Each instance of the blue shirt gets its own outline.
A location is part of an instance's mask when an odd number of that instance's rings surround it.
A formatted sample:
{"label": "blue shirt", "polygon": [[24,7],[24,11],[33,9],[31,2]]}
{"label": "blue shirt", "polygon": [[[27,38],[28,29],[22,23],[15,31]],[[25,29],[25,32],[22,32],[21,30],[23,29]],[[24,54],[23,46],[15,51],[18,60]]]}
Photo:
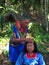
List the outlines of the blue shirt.
{"label": "blue shirt", "polygon": [[36,53],[36,58],[28,58],[26,55],[26,54],[21,53],[17,60],[15,65],[45,65],[45,63],[43,57],[41,53]]}
{"label": "blue shirt", "polygon": [[[15,43],[13,44],[21,44],[19,45],[14,47],[14,46],[9,45],[9,58],[11,62],[16,62],[17,59],[19,55],[24,49],[25,44]],[[15,26],[13,27],[13,31],[16,35],[16,38],[20,38],[20,36],[17,28]],[[28,31],[27,29],[26,32]]]}

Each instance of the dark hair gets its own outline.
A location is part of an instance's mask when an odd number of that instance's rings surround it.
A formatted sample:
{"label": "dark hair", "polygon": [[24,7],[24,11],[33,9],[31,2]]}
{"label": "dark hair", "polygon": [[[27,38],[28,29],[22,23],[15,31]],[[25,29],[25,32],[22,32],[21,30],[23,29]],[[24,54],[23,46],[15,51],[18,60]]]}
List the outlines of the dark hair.
{"label": "dark hair", "polygon": [[[39,53],[35,40],[34,42],[33,45],[34,43],[34,48],[33,52],[37,53],[38,51]],[[26,41],[25,46],[24,52],[26,53],[27,51],[26,47],[28,42],[27,43]]]}

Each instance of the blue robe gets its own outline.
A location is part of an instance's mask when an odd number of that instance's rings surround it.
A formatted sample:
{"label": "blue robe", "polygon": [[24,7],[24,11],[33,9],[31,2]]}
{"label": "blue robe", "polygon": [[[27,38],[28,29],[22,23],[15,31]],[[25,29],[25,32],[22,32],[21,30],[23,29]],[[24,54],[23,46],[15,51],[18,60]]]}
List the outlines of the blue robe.
{"label": "blue robe", "polygon": [[26,55],[26,54],[21,53],[17,60],[15,65],[45,65],[45,63],[43,57],[41,53],[36,53],[36,58],[28,58]]}
{"label": "blue robe", "polygon": [[[15,43],[14,42],[15,45],[18,44],[20,45],[13,47],[15,46],[11,46],[9,43],[9,60],[12,62],[16,62],[17,59],[19,55],[24,49],[25,44]],[[17,28],[16,27],[15,25],[13,28],[14,33],[16,34],[16,38],[20,38],[20,36]],[[28,29],[26,29],[26,32],[28,32]]]}

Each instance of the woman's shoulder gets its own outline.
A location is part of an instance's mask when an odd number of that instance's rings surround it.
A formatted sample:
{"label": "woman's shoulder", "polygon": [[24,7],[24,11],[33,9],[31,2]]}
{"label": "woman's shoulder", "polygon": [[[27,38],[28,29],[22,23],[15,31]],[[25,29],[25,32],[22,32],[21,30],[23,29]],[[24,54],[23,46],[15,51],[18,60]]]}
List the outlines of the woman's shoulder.
{"label": "woman's shoulder", "polygon": [[42,53],[40,52],[38,52],[37,55],[37,57],[42,57]]}
{"label": "woman's shoulder", "polygon": [[37,54],[43,54],[41,52],[37,52]]}

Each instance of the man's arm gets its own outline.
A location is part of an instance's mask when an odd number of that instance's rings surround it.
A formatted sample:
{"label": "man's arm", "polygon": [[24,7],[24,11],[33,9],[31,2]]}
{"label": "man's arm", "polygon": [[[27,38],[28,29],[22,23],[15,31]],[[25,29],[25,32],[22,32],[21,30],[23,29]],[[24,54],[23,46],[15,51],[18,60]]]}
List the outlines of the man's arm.
{"label": "man's arm", "polygon": [[20,42],[25,41],[25,38],[16,38],[14,37],[10,39],[11,41],[16,42]]}
{"label": "man's arm", "polygon": [[10,39],[11,41],[16,42],[24,42],[22,41],[29,42],[33,42],[33,40],[29,38],[23,38],[25,37],[17,38],[14,37]]}

